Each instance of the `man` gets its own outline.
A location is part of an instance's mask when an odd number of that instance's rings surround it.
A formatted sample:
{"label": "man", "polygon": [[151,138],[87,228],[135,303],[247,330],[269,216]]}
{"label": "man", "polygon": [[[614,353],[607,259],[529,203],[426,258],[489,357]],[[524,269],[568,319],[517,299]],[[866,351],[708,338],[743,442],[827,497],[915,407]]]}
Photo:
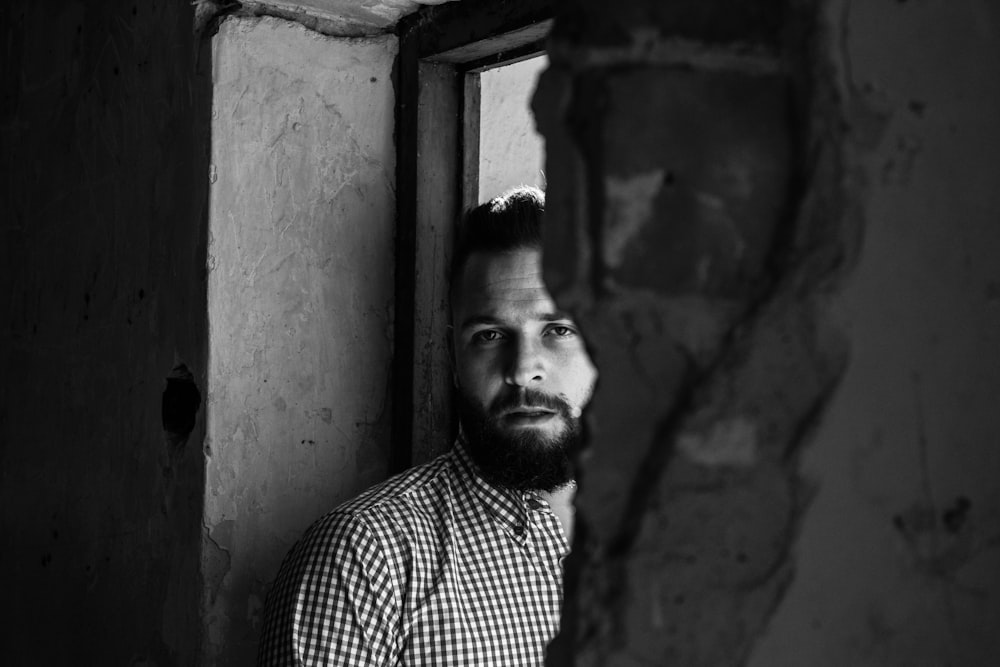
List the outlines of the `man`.
{"label": "man", "polygon": [[285,559],[268,599],[259,657],[260,665],[541,665],[547,644],[557,633],[562,595],[562,560],[570,549],[572,479],[568,453],[580,433],[579,417],[591,395],[596,375],[574,321],[557,310],[542,282],[540,250],[543,195],[536,189],[522,187],[473,209],[459,231],[452,271],[452,329],[453,373],[459,399],[460,435],[451,452],[374,487],[316,522]]}

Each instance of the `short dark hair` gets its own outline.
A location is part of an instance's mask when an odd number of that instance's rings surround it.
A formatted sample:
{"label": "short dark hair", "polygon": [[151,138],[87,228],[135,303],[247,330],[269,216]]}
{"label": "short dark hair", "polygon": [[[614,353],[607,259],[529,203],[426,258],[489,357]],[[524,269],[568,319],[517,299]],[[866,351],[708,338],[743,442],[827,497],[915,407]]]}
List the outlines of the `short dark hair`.
{"label": "short dark hair", "polygon": [[464,217],[456,232],[451,269],[451,284],[454,288],[470,256],[477,252],[502,252],[526,248],[542,248],[542,231],[541,227],[545,198],[544,193],[536,187],[522,186],[509,190],[470,210]]}

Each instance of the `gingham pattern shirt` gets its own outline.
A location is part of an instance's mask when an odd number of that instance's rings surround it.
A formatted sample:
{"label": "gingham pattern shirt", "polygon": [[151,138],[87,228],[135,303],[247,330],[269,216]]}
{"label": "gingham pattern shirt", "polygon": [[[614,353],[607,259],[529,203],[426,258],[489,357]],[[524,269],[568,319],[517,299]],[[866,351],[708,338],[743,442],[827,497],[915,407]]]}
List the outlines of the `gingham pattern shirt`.
{"label": "gingham pattern shirt", "polygon": [[562,560],[570,550],[558,519],[544,500],[536,495],[495,488],[480,477],[460,442],[451,452],[376,486],[317,521],[287,555],[268,598],[258,658],[259,666],[320,665],[431,665],[437,667],[464,665],[543,665],[546,645],[557,633],[562,599]]}

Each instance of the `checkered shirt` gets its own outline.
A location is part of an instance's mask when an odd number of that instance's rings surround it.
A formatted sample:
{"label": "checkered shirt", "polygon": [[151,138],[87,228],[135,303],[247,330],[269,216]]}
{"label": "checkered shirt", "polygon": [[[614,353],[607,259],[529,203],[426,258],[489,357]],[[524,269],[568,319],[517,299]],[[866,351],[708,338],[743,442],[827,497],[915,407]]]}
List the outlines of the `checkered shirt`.
{"label": "checkered shirt", "polygon": [[558,630],[562,596],[562,560],[570,551],[558,519],[544,500],[535,494],[515,492],[491,486],[480,477],[460,442],[448,454],[381,483],[317,521],[286,556],[267,601],[257,665],[430,665],[441,667],[464,665],[543,665],[546,646]]}

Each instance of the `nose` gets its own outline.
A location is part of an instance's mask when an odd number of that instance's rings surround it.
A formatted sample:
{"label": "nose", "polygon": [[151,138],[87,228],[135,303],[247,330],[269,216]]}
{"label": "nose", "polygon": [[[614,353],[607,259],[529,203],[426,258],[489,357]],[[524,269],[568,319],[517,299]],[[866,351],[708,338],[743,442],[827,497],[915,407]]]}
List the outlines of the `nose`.
{"label": "nose", "polygon": [[504,381],[509,385],[520,387],[525,387],[539,383],[544,380],[546,373],[546,364],[540,344],[525,338],[519,338],[509,347],[509,357]]}

